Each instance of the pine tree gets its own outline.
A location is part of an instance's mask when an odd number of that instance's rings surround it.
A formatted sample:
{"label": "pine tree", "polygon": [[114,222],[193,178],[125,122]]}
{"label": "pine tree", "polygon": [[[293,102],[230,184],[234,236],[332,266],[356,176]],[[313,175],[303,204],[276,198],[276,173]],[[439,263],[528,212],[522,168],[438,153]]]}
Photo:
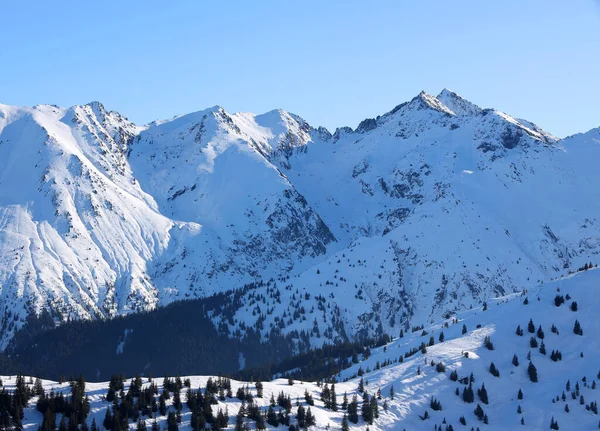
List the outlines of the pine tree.
{"label": "pine tree", "polygon": [[335,383],[332,383],[331,389],[330,392],[330,409],[335,412],[338,410],[337,401],[337,397],[335,389]]}
{"label": "pine tree", "polygon": [[472,388],[472,384],[470,383],[468,387],[464,388],[463,391],[462,397],[464,402],[469,403],[475,402],[474,401],[474,392]]}
{"label": "pine tree", "polygon": [[297,410],[296,418],[299,428],[305,428],[306,426],[306,421],[305,423],[306,416],[306,412],[303,406],[301,405],[300,405]]}
{"label": "pine tree", "polygon": [[530,347],[532,348],[536,348],[538,347],[538,343],[536,338],[535,337],[531,337],[530,340]]}
{"label": "pine tree", "polygon": [[534,333],[536,332],[535,326],[531,318],[528,324],[528,332],[533,334]]}
{"label": "pine tree", "polygon": [[178,425],[176,416],[174,412],[170,411],[168,414],[167,419],[167,431],[178,431]]}
{"label": "pine tree", "polygon": [[492,342],[490,337],[488,336],[486,336],[484,340],[484,344],[487,349],[490,350],[494,350],[494,346]]}
{"label": "pine tree", "polygon": [[348,408],[348,420],[354,424],[358,423],[358,402],[357,397],[358,396],[354,395],[352,401],[349,403]]}
{"label": "pine tree", "polygon": [[347,394],[345,391],[344,393],[342,405],[342,410],[347,411],[348,407],[348,401]]}
{"label": "pine tree", "polygon": [[342,426],[342,431],[349,431],[348,417],[346,413],[345,412],[342,419],[341,428]]}
{"label": "pine tree", "polygon": [[493,362],[491,362],[489,367],[489,371],[492,375],[496,377],[500,377],[500,375],[499,371]]}
{"label": "pine tree", "polygon": [[541,339],[539,340],[543,340],[545,335],[543,330],[541,326],[542,325],[540,325],[537,331],[537,337]]}
{"label": "pine tree", "polygon": [[379,417],[379,410],[378,406],[377,399],[376,397],[371,397],[370,406],[372,418],[375,419]]}
{"label": "pine tree", "polygon": [[482,403],[486,404],[486,406],[489,402],[488,398],[488,394],[484,384],[483,383],[481,387],[477,392],[478,396]]}
{"label": "pine tree", "polygon": [[440,411],[442,410],[442,406],[440,401],[432,397],[430,400],[430,408],[434,411]]}
{"label": "pine tree", "polygon": [[521,389],[519,389],[517,397],[520,400],[524,399],[523,398],[523,393]]}
{"label": "pine tree", "polygon": [[263,385],[259,378],[256,383],[255,385],[257,392],[257,396],[258,398],[262,398],[263,396]]}
{"label": "pine tree", "polygon": [[273,407],[269,406],[267,414],[267,423],[272,426],[276,428],[279,424],[279,420],[278,422],[277,416]]}
{"label": "pine tree", "polygon": [[463,335],[467,333],[467,328],[465,324],[463,324],[462,329],[462,335]]}
{"label": "pine tree", "polygon": [[240,408],[236,417],[235,431],[244,431],[244,417],[242,412]]}
{"label": "pine tree", "polygon": [[389,391],[390,397],[391,398],[389,399],[394,400],[394,394],[395,396],[394,389],[393,383],[390,388],[390,393]]}
{"label": "pine tree", "polygon": [[531,381],[532,382],[538,382],[537,370],[533,363],[530,360],[528,368],[528,374]]}
{"label": "pine tree", "polygon": [[373,411],[372,413],[370,398],[367,392],[366,391],[363,395],[362,410],[362,417],[365,422],[371,424],[373,423]]}
{"label": "pine tree", "polygon": [[514,354],[512,359],[512,363],[515,367],[519,366],[519,363],[518,358],[516,354]]}
{"label": "pine tree", "polygon": [[577,335],[583,335],[583,331],[580,324],[578,320],[576,320],[574,326],[573,332]]}
{"label": "pine tree", "polygon": [[306,402],[308,405],[313,406],[314,404],[314,400],[311,394],[305,389],[304,397]]}
{"label": "pine tree", "polygon": [[106,430],[112,430],[113,424],[113,420],[111,412],[110,407],[107,407],[107,408],[103,422],[103,425]]}
{"label": "pine tree", "polygon": [[474,411],[475,416],[479,419],[478,420],[482,421],[485,415],[485,414],[480,404],[477,404],[477,406]]}

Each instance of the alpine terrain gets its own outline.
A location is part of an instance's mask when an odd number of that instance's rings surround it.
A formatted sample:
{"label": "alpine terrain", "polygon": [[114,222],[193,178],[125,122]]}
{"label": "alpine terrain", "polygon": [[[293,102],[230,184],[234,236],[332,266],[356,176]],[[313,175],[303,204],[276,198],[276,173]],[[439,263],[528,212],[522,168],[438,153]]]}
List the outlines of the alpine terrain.
{"label": "alpine terrain", "polygon": [[599,276],[597,270],[589,270],[530,290],[499,297],[431,325],[414,327],[385,344],[348,357],[349,367],[317,381],[296,381],[289,369],[288,377],[263,382],[259,380],[240,381],[218,376],[161,378],[112,376],[110,382],[86,384],[83,377],[57,382],[12,375],[2,377],[0,396],[0,424],[1,428],[56,430],[80,429],[89,430],[179,430],[228,429],[238,431],[254,429],[382,430],[591,430],[599,428],[598,401],[600,390],[599,346],[596,335],[600,329],[597,317]]}
{"label": "alpine terrain", "polygon": [[278,109],[264,114],[230,113],[218,107],[140,126],[97,102],[68,108],[45,105],[30,108],[0,105],[0,348],[5,349],[31,316],[44,316],[57,324],[75,320],[105,319],[153,309],[180,300],[206,297],[231,290],[228,310],[214,308],[208,317],[228,337],[241,337],[251,330],[263,337],[278,333],[295,339],[299,350],[324,344],[397,333],[415,326],[432,324],[482,306],[484,301],[521,292],[597,263],[600,249],[600,175],[595,162],[600,159],[600,129],[562,139],[555,138],[533,124],[492,109],[483,109],[446,89],[435,97],[424,92],[382,115],[362,121],[356,128],[342,127],[333,132],[312,126],[296,115]]}

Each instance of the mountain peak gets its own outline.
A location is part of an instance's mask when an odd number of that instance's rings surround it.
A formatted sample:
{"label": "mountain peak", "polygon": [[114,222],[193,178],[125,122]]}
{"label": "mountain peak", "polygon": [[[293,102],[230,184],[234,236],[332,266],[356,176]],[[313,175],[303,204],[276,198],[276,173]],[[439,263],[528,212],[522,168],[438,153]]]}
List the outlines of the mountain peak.
{"label": "mountain peak", "polygon": [[482,110],[480,107],[467,100],[463,98],[455,92],[448,89],[449,88],[444,88],[438,95],[436,99],[442,103],[450,109],[457,115],[461,116],[466,115],[475,115],[479,114]]}
{"label": "mountain peak", "polygon": [[436,98],[425,91],[421,91],[418,95],[411,100],[406,106],[408,106],[412,109],[422,110],[423,109],[430,109],[447,114],[454,115],[454,112],[441,101]]}
{"label": "mountain peak", "polygon": [[85,107],[89,107],[98,118],[100,118],[107,114],[105,108],[101,102],[97,101],[91,101],[85,105]]}

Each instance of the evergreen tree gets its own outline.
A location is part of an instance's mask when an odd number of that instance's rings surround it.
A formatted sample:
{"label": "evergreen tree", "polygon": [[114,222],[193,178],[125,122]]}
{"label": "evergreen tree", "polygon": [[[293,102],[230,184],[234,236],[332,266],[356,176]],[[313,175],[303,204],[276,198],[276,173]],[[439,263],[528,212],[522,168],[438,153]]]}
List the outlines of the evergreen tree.
{"label": "evergreen tree", "polygon": [[528,368],[528,374],[531,381],[532,382],[538,382],[537,370],[533,363],[530,360]]}
{"label": "evergreen tree", "polygon": [[161,416],[165,416],[167,411],[166,403],[164,395],[161,395],[159,398],[159,412]]}
{"label": "evergreen tree", "polygon": [[335,389],[335,383],[332,383],[332,384],[330,392],[330,409],[335,412],[336,411],[338,410],[337,401],[337,397]]}
{"label": "evergreen tree", "polygon": [[103,422],[103,425],[106,430],[112,430],[113,426],[113,420],[111,412],[110,407],[107,407],[107,408]]}
{"label": "evergreen tree", "polygon": [[314,416],[311,411],[311,408],[309,407],[307,408],[305,420],[306,428],[316,425],[316,420]]}
{"label": "evergreen tree", "polygon": [[528,324],[528,332],[533,334],[536,331],[535,326],[532,320],[531,318]]}
{"label": "evergreen tree", "polygon": [[244,431],[244,418],[243,411],[240,409],[237,414],[236,417],[235,431]]}
{"label": "evergreen tree", "polygon": [[530,340],[530,347],[532,348],[536,348],[538,347],[538,343],[536,338],[535,337],[531,337]]}
{"label": "evergreen tree", "polygon": [[365,422],[369,424],[373,424],[373,411],[372,413],[370,398],[367,392],[366,391],[363,395],[362,410],[362,417]]}
{"label": "evergreen tree", "polygon": [[299,428],[306,428],[306,421],[305,423],[306,416],[306,412],[303,406],[299,405],[297,411],[296,418]]}
{"label": "evergreen tree", "polygon": [[305,389],[305,393],[304,394],[305,400],[308,405],[313,406],[314,404],[314,400],[311,394]]}
{"label": "evergreen tree", "polygon": [[430,408],[434,411],[440,411],[442,410],[442,406],[440,401],[432,397],[430,400]]}
{"label": "evergreen tree", "polygon": [[475,416],[479,419],[478,420],[482,421],[485,415],[485,414],[480,404],[477,404],[477,406],[474,411]]}
{"label": "evergreen tree", "polygon": [[543,340],[545,335],[541,325],[540,325],[537,331],[537,337],[541,339],[539,340]]}
{"label": "evergreen tree", "polygon": [[269,406],[267,414],[267,423],[274,427],[278,427],[279,423],[277,416],[273,407]]}
{"label": "evergreen tree", "polygon": [[484,344],[487,349],[490,350],[494,350],[494,346],[492,342],[490,337],[488,336],[486,336],[484,340]]}
{"label": "evergreen tree", "polygon": [[467,328],[465,324],[463,324],[462,329],[462,335],[463,335],[467,333]]}
{"label": "evergreen tree", "polygon": [[342,426],[342,431],[349,431],[348,417],[346,413],[345,412],[342,419],[341,428]]}
{"label": "evergreen tree", "polygon": [[487,405],[489,403],[488,398],[488,394],[484,384],[483,383],[481,387],[477,392],[478,396],[482,403],[486,404]]}
{"label": "evergreen tree", "polygon": [[519,366],[519,363],[518,358],[516,354],[514,354],[512,359],[512,363],[515,367]]}
{"label": "evergreen tree", "polygon": [[370,404],[371,414],[374,419],[378,418],[379,416],[379,412],[377,398],[375,397],[371,397]]}
{"label": "evergreen tree", "polygon": [[500,377],[500,375],[499,371],[493,362],[491,362],[489,367],[489,371],[492,375],[496,377]]}
{"label": "evergreen tree", "polygon": [[580,324],[578,320],[576,320],[574,326],[573,332],[578,335],[583,335],[583,332]]}
{"label": "evergreen tree", "polygon": [[357,397],[358,396],[354,395],[351,402],[349,403],[348,408],[348,420],[354,424],[358,423],[358,402]]}
{"label": "evergreen tree", "polygon": [[167,419],[167,431],[178,431],[178,425],[176,416],[174,412],[170,411],[168,414]]}
{"label": "evergreen tree", "polygon": [[468,387],[464,388],[463,391],[462,397],[464,402],[469,403],[475,402],[474,401],[474,392],[472,388],[472,384],[470,383]]}

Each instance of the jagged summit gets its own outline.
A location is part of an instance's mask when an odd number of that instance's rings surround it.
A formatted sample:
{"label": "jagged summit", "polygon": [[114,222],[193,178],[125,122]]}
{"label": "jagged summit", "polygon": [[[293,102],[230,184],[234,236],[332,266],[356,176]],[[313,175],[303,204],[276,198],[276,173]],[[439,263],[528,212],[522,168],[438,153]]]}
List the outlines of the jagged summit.
{"label": "jagged summit", "polygon": [[437,99],[451,110],[457,115],[477,115],[481,113],[482,109],[478,106],[466,100],[456,93],[452,91],[445,88],[438,94]]}

